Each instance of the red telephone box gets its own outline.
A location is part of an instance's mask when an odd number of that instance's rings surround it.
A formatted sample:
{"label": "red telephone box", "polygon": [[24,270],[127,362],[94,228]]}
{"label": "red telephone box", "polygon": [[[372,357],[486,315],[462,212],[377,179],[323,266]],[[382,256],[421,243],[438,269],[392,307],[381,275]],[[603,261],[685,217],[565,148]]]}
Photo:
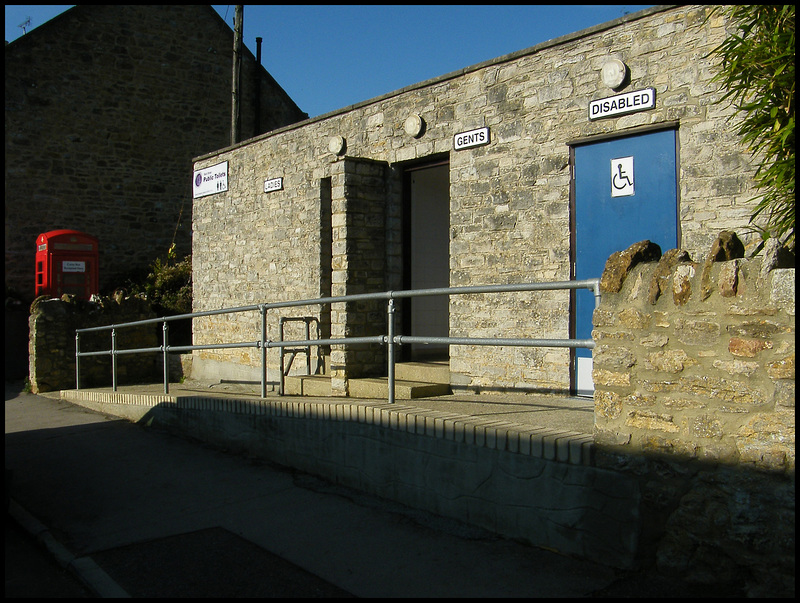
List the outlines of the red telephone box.
{"label": "red telephone box", "polygon": [[99,294],[99,281],[98,264],[99,260],[98,239],[92,235],[72,230],[55,230],[38,235],[37,240],[35,284],[35,296],[48,295],[52,297],[59,297],[64,294],[72,294],[80,298],[88,300],[92,294]]}

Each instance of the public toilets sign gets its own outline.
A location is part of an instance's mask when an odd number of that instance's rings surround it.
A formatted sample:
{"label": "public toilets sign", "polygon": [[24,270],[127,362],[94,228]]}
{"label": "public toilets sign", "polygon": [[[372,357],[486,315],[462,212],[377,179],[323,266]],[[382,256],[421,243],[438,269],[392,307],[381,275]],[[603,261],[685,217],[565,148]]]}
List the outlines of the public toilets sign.
{"label": "public toilets sign", "polygon": [[194,172],[193,185],[193,198],[197,198],[226,191],[228,190],[228,161],[200,170]]}
{"label": "public toilets sign", "polygon": [[624,114],[647,110],[655,108],[655,89],[651,88],[635,91],[611,97],[591,101],[589,105],[589,120],[592,120]]}

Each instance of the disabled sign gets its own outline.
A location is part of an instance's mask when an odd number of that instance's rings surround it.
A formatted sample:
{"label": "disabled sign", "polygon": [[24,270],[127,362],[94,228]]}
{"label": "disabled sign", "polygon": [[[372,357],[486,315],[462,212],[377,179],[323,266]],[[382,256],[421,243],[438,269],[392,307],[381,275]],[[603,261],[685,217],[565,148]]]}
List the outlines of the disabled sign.
{"label": "disabled sign", "polygon": [[611,160],[611,197],[631,196],[635,195],[633,156],[628,157],[618,158]]}

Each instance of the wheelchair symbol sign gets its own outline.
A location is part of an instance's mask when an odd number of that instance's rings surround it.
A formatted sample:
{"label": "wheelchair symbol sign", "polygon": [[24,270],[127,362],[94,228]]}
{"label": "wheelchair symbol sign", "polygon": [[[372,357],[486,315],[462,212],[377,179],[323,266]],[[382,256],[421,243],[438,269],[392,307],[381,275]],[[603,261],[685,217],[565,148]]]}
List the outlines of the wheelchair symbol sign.
{"label": "wheelchair symbol sign", "polygon": [[635,194],[634,185],[633,155],[629,157],[617,158],[611,160],[611,197],[632,196]]}

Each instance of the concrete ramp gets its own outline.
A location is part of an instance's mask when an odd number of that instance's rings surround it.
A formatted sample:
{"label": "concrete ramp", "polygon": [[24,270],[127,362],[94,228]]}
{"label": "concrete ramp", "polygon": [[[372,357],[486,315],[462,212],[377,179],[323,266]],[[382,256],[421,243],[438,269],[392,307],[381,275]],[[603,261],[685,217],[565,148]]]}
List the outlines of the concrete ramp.
{"label": "concrete ramp", "polygon": [[121,388],[116,393],[108,390],[62,390],[61,399],[101,412],[123,417],[297,470],[376,496],[544,548],[626,569],[635,568],[641,522],[639,484],[631,475],[595,466],[591,428],[569,429],[571,424],[591,425],[591,401],[528,396],[512,401],[494,396],[492,402],[476,396],[447,396],[390,403],[383,399],[269,397],[184,384],[170,384],[170,394],[158,393],[158,386]]}

